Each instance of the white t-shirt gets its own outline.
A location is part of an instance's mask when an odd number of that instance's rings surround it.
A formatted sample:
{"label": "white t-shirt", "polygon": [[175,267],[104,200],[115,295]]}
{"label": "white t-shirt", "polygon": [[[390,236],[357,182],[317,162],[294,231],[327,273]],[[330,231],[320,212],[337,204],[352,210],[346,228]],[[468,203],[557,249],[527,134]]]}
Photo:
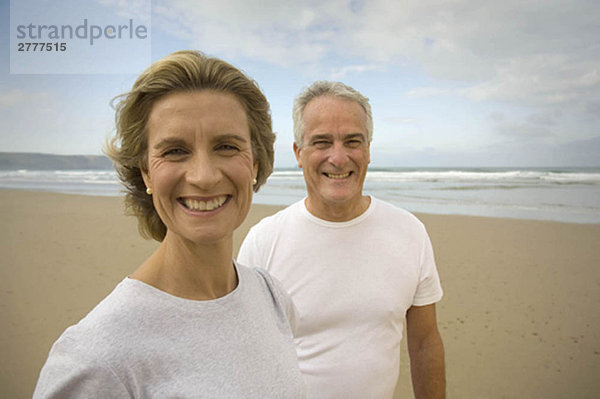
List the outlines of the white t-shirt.
{"label": "white t-shirt", "polygon": [[279,279],[294,301],[299,313],[299,317],[295,339],[300,365],[307,387],[307,398],[392,398],[399,371],[400,343],[403,332],[403,323],[407,309],[414,305],[421,306],[435,303],[441,299],[442,291],[429,238],[423,225],[416,217],[406,211],[372,197],[370,206],[362,215],[350,221],[338,223],[319,219],[308,212],[303,200],[263,220],[251,229],[241,247],[238,258],[241,263],[262,267]]}
{"label": "white t-shirt", "polygon": [[34,399],[49,398],[254,398],[305,398],[302,376],[299,372],[292,334],[295,309],[281,286],[263,271],[236,265],[239,281],[238,286],[226,296],[214,300],[198,301],[176,297],[137,280],[126,278],[79,323],[67,329],[53,346],[35,389]]}

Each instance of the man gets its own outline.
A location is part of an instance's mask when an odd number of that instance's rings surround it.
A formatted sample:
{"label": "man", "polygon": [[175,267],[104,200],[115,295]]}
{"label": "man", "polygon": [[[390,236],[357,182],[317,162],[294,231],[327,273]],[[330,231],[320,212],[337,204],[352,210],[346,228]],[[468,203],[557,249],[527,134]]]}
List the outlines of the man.
{"label": "man", "polygon": [[303,169],[308,195],[305,199],[263,220],[252,228],[241,247],[238,259],[239,263],[264,267],[281,281],[294,300],[299,312],[296,341],[300,367],[306,381],[308,398],[392,398],[399,371],[400,344],[405,316],[413,386],[417,398],[444,398],[445,386],[444,351],[436,320],[435,303],[441,299],[442,293],[430,241],[423,225],[411,214],[362,192],[370,156],[370,144],[373,126],[370,106],[366,97],[342,83],[321,81],[313,84],[296,98],[294,106],[294,151],[299,167]]}

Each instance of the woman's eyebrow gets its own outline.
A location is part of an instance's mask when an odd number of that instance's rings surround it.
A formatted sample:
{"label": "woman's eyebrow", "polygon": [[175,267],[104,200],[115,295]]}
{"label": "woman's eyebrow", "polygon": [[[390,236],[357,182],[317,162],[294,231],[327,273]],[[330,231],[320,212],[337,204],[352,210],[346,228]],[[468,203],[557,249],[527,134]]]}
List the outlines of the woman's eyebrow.
{"label": "woman's eyebrow", "polygon": [[152,147],[155,149],[158,149],[170,146],[177,145],[185,145],[186,143],[183,139],[175,137],[167,137],[162,139]]}
{"label": "woman's eyebrow", "polygon": [[227,134],[220,134],[214,137],[214,140],[226,140],[230,139],[242,143],[247,143],[247,138],[239,135],[237,134],[229,133],[225,133]]}

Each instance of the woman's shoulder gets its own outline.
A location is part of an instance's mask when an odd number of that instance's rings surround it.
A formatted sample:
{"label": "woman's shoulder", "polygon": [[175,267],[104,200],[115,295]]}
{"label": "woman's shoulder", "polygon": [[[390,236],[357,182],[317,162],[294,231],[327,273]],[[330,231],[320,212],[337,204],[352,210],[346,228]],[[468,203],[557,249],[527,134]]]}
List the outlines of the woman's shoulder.
{"label": "woman's shoulder", "polygon": [[[66,397],[74,397],[76,393],[80,393],[79,397],[85,397],[90,386],[109,384],[120,392],[123,388],[116,370],[127,355],[123,348],[124,342],[132,342],[131,336],[135,331],[137,322],[133,316],[134,310],[129,299],[135,295],[131,291],[130,282],[125,279],[116,286],[113,291],[98,304],[82,319],[78,323],[67,328],[52,346],[47,360],[41,372],[34,397],[61,397],[62,393],[69,393]],[[50,394],[62,386],[68,391],[55,394]]]}
{"label": "woman's shoulder", "polygon": [[80,348],[82,353],[98,355],[109,356],[116,343],[129,339],[133,339],[140,326],[140,317],[145,311],[141,308],[149,309],[156,308],[151,298],[135,279],[125,278],[99,303],[83,318],[76,324],[66,329],[55,344],[76,353]]}

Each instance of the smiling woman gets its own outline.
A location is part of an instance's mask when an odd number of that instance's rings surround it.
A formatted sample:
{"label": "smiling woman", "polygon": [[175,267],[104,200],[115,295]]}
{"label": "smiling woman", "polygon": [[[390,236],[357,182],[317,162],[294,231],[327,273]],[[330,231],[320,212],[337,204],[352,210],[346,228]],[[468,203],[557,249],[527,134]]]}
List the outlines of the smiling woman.
{"label": "smiling woman", "polygon": [[192,51],[176,52],[155,63],[140,76],[129,93],[125,94],[117,109],[117,134],[106,148],[127,191],[126,203],[139,220],[140,232],[161,242],[159,248],[78,324],[67,329],[54,345],[43,368],[34,394],[34,398],[106,397],[130,397],[293,398],[304,397],[304,389],[293,344],[296,315],[294,305],[279,283],[263,271],[236,264],[232,259],[233,232],[244,220],[250,208],[252,196],[272,171],[274,135],[272,131],[268,102],[255,83],[230,64]]}

